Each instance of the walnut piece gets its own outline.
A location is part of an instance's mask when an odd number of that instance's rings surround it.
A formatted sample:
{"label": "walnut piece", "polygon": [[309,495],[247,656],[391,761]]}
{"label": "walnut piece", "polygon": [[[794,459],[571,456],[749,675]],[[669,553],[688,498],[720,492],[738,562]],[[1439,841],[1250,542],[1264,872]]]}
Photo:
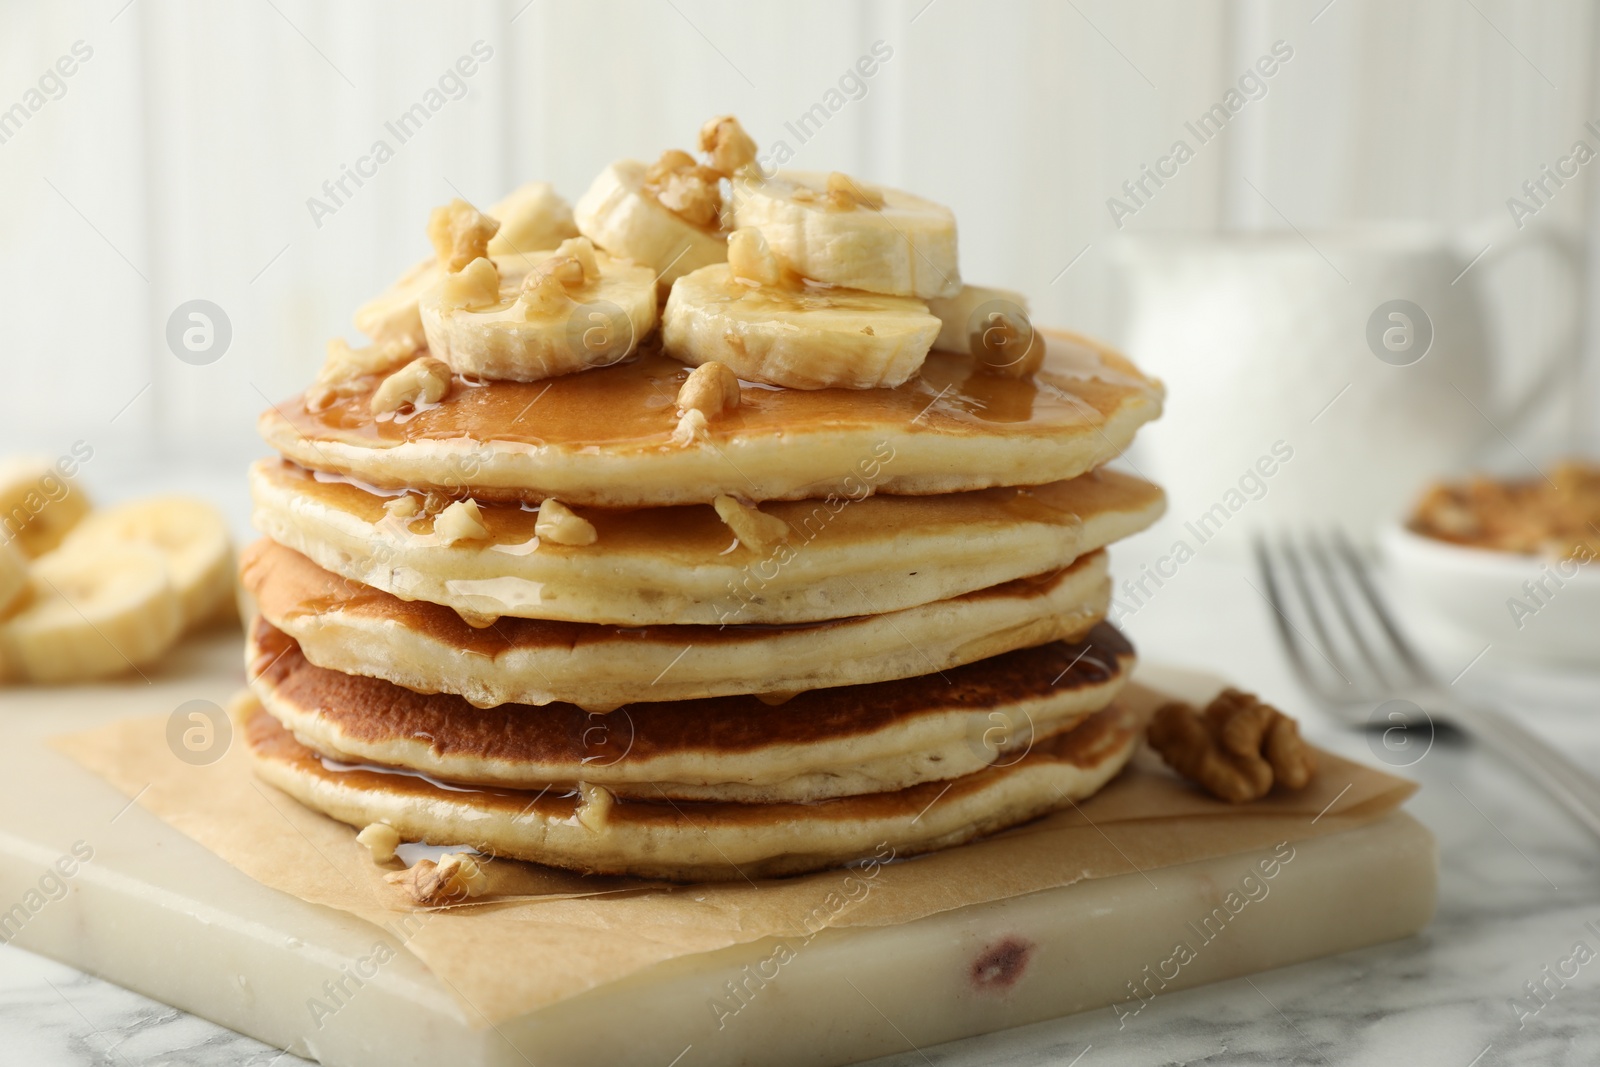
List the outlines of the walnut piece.
{"label": "walnut piece", "polygon": [[835,171],[828,174],[826,188],[827,207],[831,210],[852,210],[861,207],[877,210],[884,206],[885,200],[880,192],[840,172]]}
{"label": "walnut piece", "polygon": [[719,225],[723,206],[720,184],[723,175],[716,170],[697,164],[693,157],[679,150],[667,150],[646,172],[645,188],[660,203],[686,221],[703,228],[714,229]]}
{"label": "walnut piece", "polygon": [[500,273],[493,261],[485,256],[472,261],[459,271],[445,276],[440,287],[439,305],[442,311],[491,307],[500,301]]}
{"label": "walnut piece", "polygon": [[1043,338],[1036,333],[1027,318],[1019,312],[997,311],[990,312],[969,337],[970,350],[979,362],[984,373],[1005,377],[1020,378],[1033,375],[1042,365],[1046,348]]}
{"label": "walnut piece", "polygon": [[481,212],[465,201],[458,198],[432,211],[427,226],[427,234],[435,250],[436,258],[446,272],[458,272],[476,259],[487,257],[489,241],[501,227],[499,221]]}
{"label": "walnut piece", "polygon": [[393,412],[422,403],[437,403],[447,394],[451,383],[451,372],[448,366],[438,359],[426,356],[418,358],[387,377],[374,392],[368,406],[374,415]]}
{"label": "walnut piece", "polygon": [[357,834],[356,841],[367,847],[375,864],[383,865],[393,861],[396,855],[396,849],[402,839],[395,828],[386,823],[376,822],[368,825]]}
{"label": "walnut piece", "polygon": [[695,368],[682,385],[677,396],[677,407],[680,412],[698,411],[709,419],[739,406],[741,398],[739,382],[736,374],[725,364],[715,361],[710,361]]}
{"label": "walnut piece", "polygon": [[441,511],[434,522],[434,531],[444,544],[452,544],[465,540],[483,540],[488,538],[489,534],[478,505],[473,499],[452,502]]}
{"label": "walnut piece", "polygon": [[614,804],[614,797],[606,788],[595,784],[580,781],[578,785],[580,796],[580,802],[576,814],[577,821],[586,828],[597,833],[603,832],[607,827],[609,816]]}
{"label": "walnut piece", "polygon": [[600,277],[600,270],[594,246],[589,238],[580,236],[565,240],[556,248],[555,259],[574,259],[579,265],[580,271],[574,284],[579,285],[598,281]]}
{"label": "walnut piece", "polygon": [[397,871],[385,876],[385,880],[404,889],[416,903],[429,907],[460,903],[485,894],[488,889],[488,877],[476,858],[464,853],[449,853],[436,862],[424,859],[402,871]]}
{"label": "walnut piece", "polygon": [[540,504],[534,532],[541,539],[560,545],[581,546],[593,544],[597,539],[597,532],[592,523],[577,514],[556,499],[546,499]]}
{"label": "walnut piece", "polygon": [[763,551],[787,539],[791,533],[789,525],[777,517],[763,513],[758,508],[744,504],[729,495],[722,495],[715,498],[713,505],[719,516],[732,531],[741,544],[754,551]]}
{"label": "walnut piece", "polygon": [[418,516],[422,510],[422,504],[414,494],[408,492],[387,500],[383,506],[386,515],[402,520],[409,520]]}
{"label": "walnut piece", "polygon": [[342,338],[331,339],[327,344],[325,360],[313,384],[305,393],[305,403],[308,410],[314,413],[325,410],[337,400],[357,395],[364,390],[366,383],[360,380],[370,375],[387,372],[406,362],[423,346],[422,338],[408,334],[393,334],[361,348],[354,348]]}
{"label": "walnut piece", "polygon": [[731,276],[738,281],[757,286],[774,286],[782,284],[785,280],[783,268],[760,231],[752,227],[744,227],[734,231],[728,238],[728,263]]}
{"label": "walnut piece", "polygon": [[711,119],[703,125],[699,133],[699,149],[708,155],[710,168],[730,177],[753,162],[757,155],[757,145],[734,116],[725,115]]}
{"label": "walnut piece", "polygon": [[1263,797],[1276,784],[1295,791],[1306,786],[1316,770],[1315,752],[1300,739],[1297,722],[1249,693],[1227,688],[1200,713],[1187,703],[1168,703],[1157,710],[1148,731],[1148,741],[1171,767],[1221,799],[1240,804]]}
{"label": "walnut piece", "polygon": [[685,447],[709,439],[709,425],[705,413],[695,408],[691,408],[683,411],[673,432],[672,439],[674,444]]}

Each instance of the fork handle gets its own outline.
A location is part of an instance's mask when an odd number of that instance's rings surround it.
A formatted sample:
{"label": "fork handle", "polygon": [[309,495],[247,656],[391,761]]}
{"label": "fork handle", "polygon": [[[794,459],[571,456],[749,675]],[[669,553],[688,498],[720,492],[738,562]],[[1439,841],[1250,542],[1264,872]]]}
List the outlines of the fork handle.
{"label": "fork handle", "polygon": [[1538,736],[1501,712],[1479,707],[1459,707],[1451,710],[1453,718],[1481,740],[1493,744],[1498,752],[1558,801],[1593,834],[1600,838],[1600,782]]}

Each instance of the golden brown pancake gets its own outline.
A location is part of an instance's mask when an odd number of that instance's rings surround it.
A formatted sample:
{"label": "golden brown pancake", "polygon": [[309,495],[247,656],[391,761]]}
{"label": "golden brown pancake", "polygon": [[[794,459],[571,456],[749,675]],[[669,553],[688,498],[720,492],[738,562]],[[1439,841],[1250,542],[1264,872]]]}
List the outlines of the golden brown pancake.
{"label": "golden brown pancake", "polygon": [[693,881],[728,880],[800,873],[878,855],[886,844],[900,857],[950,846],[1010,827],[1092,795],[1122,768],[1138,743],[1144,724],[1141,714],[1117,703],[1037,746],[1013,764],[994,766],[945,782],[929,782],[906,789],[803,803],[752,804],[615,798],[592,785],[571,794],[462,787],[431,781],[415,773],[332,763],[299,742],[247,692],[232,705],[260,776],[313,809],[356,827],[384,821],[408,840],[455,846],[586,872]]}
{"label": "golden brown pancake", "polygon": [[979,372],[972,356],[931,352],[919,376],[894,389],[791,390],[745,384],[740,406],[713,419],[707,441],[675,443],[677,392],[690,371],[653,348],[630,362],[534,383],[456,381],[444,401],[404,414],[373,416],[368,407],[380,377],[320,412],[309,411],[301,395],[263,412],[258,427],[268,443],[301,466],[336,473],[382,488],[435,488],[480,500],[537,501],[550,496],[569,504],[622,507],[706,502],[723,493],[754,500],[791,500],[878,492],[921,495],[1012,485],[1036,485],[1076,477],[1121,454],[1140,425],[1160,414],[1163,389],[1117,353],[1087,338],[1047,331],[1044,366],[1032,377],[1010,378]]}
{"label": "golden brown pancake", "polygon": [[799,623],[916,606],[1063,567],[1087,553],[1137,532],[1158,518],[1165,503],[1160,489],[1138,478],[1103,470],[1047,485],[917,497],[893,495],[768,503],[761,510],[789,524],[790,539],[763,551],[743,547],[709,504],[633,509],[578,509],[598,530],[595,544],[568,547],[537,538],[537,512],[513,504],[481,506],[487,539],[447,543],[434,532],[431,516],[401,519],[384,510],[392,497],[278,460],[266,460],[250,471],[255,524],[264,534],[334,572],[407,599],[425,600],[479,616],[522,616],[635,626],[664,624]]}
{"label": "golden brown pancake", "polygon": [[607,715],[591,715],[570,704],[475,708],[457,696],[420,694],[380,680],[349,675],[312,665],[292,639],[259,618],[251,629],[247,658],[252,689],[265,708],[308,747],[337,760],[411,769],[449,782],[536,790],[551,784],[568,790],[581,780],[603,786],[619,796],[752,802],[801,801],[892,790],[976,772],[991,764],[1017,762],[1026,751],[1107,706],[1124,685],[1134,661],[1132,646],[1109,623],[1096,626],[1083,643],[1056,642],[914,679],[809,692],[776,707],[749,696],[634,704]]}
{"label": "golden brown pancake", "polygon": [[1103,617],[1110,600],[1106,554],[1096,551],[1060,571],[898,611],[792,626],[669,626],[630,628],[508,617],[482,629],[465,623],[452,609],[420,601],[408,601],[336,576],[287,548],[262,540],[241,553],[241,581],[264,618],[296,639],[311,662],[343,672],[381,678],[418,691],[460,694],[478,706],[565,701],[599,712],[641,699],[674,700],[733,694],[782,694],[934,673],[1018,648],[1079,637]]}

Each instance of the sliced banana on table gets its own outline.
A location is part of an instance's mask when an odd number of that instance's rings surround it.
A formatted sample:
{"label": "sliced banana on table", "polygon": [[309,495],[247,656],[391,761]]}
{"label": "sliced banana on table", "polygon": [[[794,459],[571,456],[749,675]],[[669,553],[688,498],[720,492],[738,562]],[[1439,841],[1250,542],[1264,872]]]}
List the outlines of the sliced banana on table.
{"label": "sliced banana on table", "polygon": [[577,228],[599,248],[653,268],[665,287],[687,273],[726,259],[726,234],[720,229],[720,192],[715,191],[716,182],[700,172],[693,158],[682,152],[668,153],[655,166],[632,160],[620,160],[606,167],[576,204],[574,211]]}
{"label": "sliced banana on table", "polygon": [[707,266],[675,282],[663,314],[663,348],[669,356],[694,366],[714,361],[723,363],[742,379],[801,389],[893,387],[917,374],[941,327],[922,302],[912,298],[807,284],[780,266],[756,230],[739,230],[730,239],[730,263]]}
{"label": "sliced banana on table", "polygon": [[457,373],[488,379],[531,381],[616,363],[630,354],[657,323],[656,272],[597,250],[587,238],[578,237],[535,255],[476,259],[461,271],[446,276],[421,300],[420,309],[430,352]]}
{"label": "sliced banana on table", "polygon": [[0,619],[23,606],[30,587],[28,559],[13,543],[0,543]]}
{"label": "sliced banana on table", "polygon": [[11,676],[38,682],[76,681],[121,673],[154,660],[175,642],[183,629],[183,607],[171,581],[164,553],[147,545],[128,543],[97,544],[85,542],[65,545],[35,561],[32,568],[32,596],[22,610],[0,623],[0,658]]}
{"label": "sliced banana on table", "polygon": [[955,217],[949,208],[903,191],[868,185],[837,172],[780,171],[770,178],[741,180],[733,185],[733,219],[737,228],[757,227],[783,264],[807,279],[871,292],[923,298],[954,296],[960,290]]}
{"label": "sliced banana on table", "polygon": [[36,557],[56,547],[90,508],[87,494],[60,473],[55,463],[46,458],[29,456],[0,459],[0,540],[12,544],[26,556]]}
{"label": "sliced banana on table", "polygon": [[181,623],[186,627],[215,617],[219,606],[233,597],[233,552],[226,520],[214,506],[197,499],[179,496],[164,496],[138,500],[92,512],[69,536],[61,550],[88,553],[130,544],[155,549],[166,562],[169,581],[181,605]]}
{"label": "sliced banana on table", "polygon": [[[499,221],[499,227],[488,240],[486,254],[493,256],[526,254],[536,250],[552,248],[564,240],[578,235],[571,208],[547,182],[527,182],[489,209],[486,217]],[[400,335],[422,338],[422,327],[418,309],[419,298],[438,283],[442,275],[437,254],[414,265],[384,293],[359,307],[355,315],[355,326],[374,340]]]}
{"label": "sliced banana on table", "polygon": [[929,299],[928,310],[941,321],[941,329],[934,346],[939,350],[973,354],[986,372],[1003,376],[1020,377],[1034,373],[1041,365],[1046,346],[1044,340],[1032,327],[1026,296],[1014,291],[991,287],[965,285],[954,297]]}

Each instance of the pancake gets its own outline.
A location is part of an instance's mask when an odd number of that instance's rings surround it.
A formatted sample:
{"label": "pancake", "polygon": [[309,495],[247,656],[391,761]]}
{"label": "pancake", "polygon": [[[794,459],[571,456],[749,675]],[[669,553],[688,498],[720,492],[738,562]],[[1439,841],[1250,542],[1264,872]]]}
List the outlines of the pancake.
{"label": "pancake", "polygon": [[575,793],[466,788],[431,781],[415,774],[332,763],[305,747],[246,692],[232,704],[259,776],[309,807],[355,827],[385,821],[405,839],[454,846],[586,872],[691,881],[733,880],[801,873],[885,854],[889,845],[897,858],[951,846],[1013,826],[1092,795],[1121,769],[1140,740],[1143,716],[1117,703],[1035,747],[1011,765],[990,767],[946,782],[929,782],[906,789],[804,803],[744,804],[724,802],[620,799],[606,804],[609,795],[591,788]]}
{"label": "pancake", "polygon": [[1028,750],[1110,704],[1127,681],[1134,659],[1132,646],[1109,623],[1096,626],[1082,643],[1058,642],[997,656],[939,674],[894,682],[812,691],[774,708],[748,696],[631,705],[609,715],[591,715],[568,703],[536,707],[511,703],[483,711],[455,696],[419,694],[380,680],[341,673],[312,665],[292,639],[258,618],[251,629],[247,654],[249,681],[262,706],[309,748],[340,761],[404,768],[455,783],[537,790],[549,784],[568,790],[580,780],[605,787],[618,796],[750,802],[804,801],[905,788],[922,782],[954,778],[1021,759]]}
{"label": "pancake", "polygon": [[973,356],[931,352],[918,377],[892,390],[791,390],[745,384],[740,406],[713,419],[707,441],[675,444],[676,396],[690,369],[651,350],[628,362],[534,383],[456,381],[444,400],[403,415],[373,416],[368,406],[379,376],[319,412],[309,411],[302,395],[262,413],[258,426],[267,443],[303,467],[342,474],[381,488],[434,488],[479,500],[537,501],[551,495],[567,504],[622,507],[703,503],[722,493],[757,501],[855,496],[875,492],[923,495],[1010,485],[1036,485],[1076,477],[1119,455],[1143,423],[1159,415],[1164,390],[1119,354],[1075,334],[1043,332],[1048,347],[1042,368],[1032,377],[1011,378],[977,372]]}
{"label": "pancake", "polygon": [[459,694],[480,707],[564,701],[599,712],[644,698],[666,701],[735,694],[781,694],[931,674],[1015,649],[1081,636],[1105,615],[1110,595],[1106,553],[1098,550],[1059,571],[899,611],[792,626],[670,626],[631,628],[507,617],[483,629],[468,625],[450,608],[419,601],[410,602],[331,574],[292,550],[263,539],[240,554],[241,581],[265,619],[297,640],[312,663],[343,672],[384,679],[418,691]]}
{"label": "pancake", "polygon": [[336,573],[401,597],[447,605],[467,615],[529,617],[627,625],[811,622],[861,613],[866,602],[882,613],[928,603],[1066,566],[1080,556],[1137,532],[1159,518],[1164,502],[1159,488],[1128,475],[1103,470],[1034,488],[997,488],[930,497],[876,496],[855,500],[774,502],[763,507],[795,531],[789,541],[764,552],[741,546],[710,505],[583,512],[599,533],[595,544],[574,547],[539,541],[535,534],[536,513],[514,504],[481,507],[488,540],[443,544],[426,518],[408,522],[385,513],[386,496],[279,461],[260,461],[250,469],[255,524],[263,533]]}

